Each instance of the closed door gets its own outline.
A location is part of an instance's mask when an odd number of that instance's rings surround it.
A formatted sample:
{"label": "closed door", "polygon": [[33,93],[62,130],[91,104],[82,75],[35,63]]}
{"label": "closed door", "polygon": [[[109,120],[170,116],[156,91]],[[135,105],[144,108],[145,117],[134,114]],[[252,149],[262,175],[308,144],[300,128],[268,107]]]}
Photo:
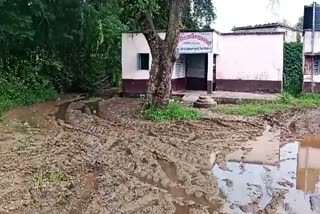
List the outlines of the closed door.
{"label": "closed door", "polygon": [[207,90],[207,54],[189,54],[191,55],[187,55],[187,69],[186,67],[187,73],[187,84],[186,86],[187,90]]}

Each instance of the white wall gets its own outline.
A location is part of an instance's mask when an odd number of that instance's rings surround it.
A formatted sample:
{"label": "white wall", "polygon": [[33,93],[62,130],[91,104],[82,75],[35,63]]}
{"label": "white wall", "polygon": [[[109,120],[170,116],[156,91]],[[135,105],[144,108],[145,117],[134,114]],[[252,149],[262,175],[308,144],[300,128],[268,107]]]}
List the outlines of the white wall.
{"label": "white wall", "polygon": [[[306,31],[304,37],[304,49],[305,53],[311,53],[312,51],[312,32],[310,31]],[[314,53],[320,53],[320,32],[315,32],[314,47]]]}
{"label": "white wall", "polygon": [[213,33],[213,53],[217,54],[220,53],[220,37],[222,37],[218,34],[214,32]]}
{"label": "white wall", "polygon": [[[150,63],[149,67],[151,67],[151,62],[152,58],[148,44],[143,34],[141,33],[128,33],[126,34],[122,34],[122,79],[138,79],[142,80],[145,79],[149,79],[149,71],[147,70],[138,70],[137,61],[137,57],[138,53],[149,53],[150,55]],[[165,37],[165,33],[159,33],[160,37],[163,38]]]}
{"label": "white wall", "polygon": [[[304,82],[312,82],[312,76],[310,75],[304,75]],[[320,83],[320,75],[314,75],[313,78],[313,82],[318,83]]]}
{"label": "white wall", "polygon": [[298,40],[299,35],[300,37],[302,42],[302,33],[291,30],[287,30],[286,32],[285,39],[286,42],[297,42]]}
{"label": "white wall", "polygon": [[[150,66],[151,68],[152,55],[151,57],[150,49],[146,40],[142,33],[123,33],[122,36],[122,79],[144,80],[149,79],[149,71],[145,70],[137,70],[137,53],[150,53]],[[213,53],[209,53],[208,66],[209,71],[207,76],[211,78],[207,80],[212,80],[212,75],[213,64],[213,56],[211,57],[214,53],[219,53],[220,49],[219,44],[219,37],[220,37],[217,33],[213,32]],[[176,64],[173,70],[173,74],[172,79],[182,78],[186,77],[184,72],[184,76],[181,71],[176,73]],[[159,33],[160,37],[163,38],[165,37],[165,33]],[[185,65],[182,65],[182,68],[185,72]]]}
{"label": "white wall", "polygon": [[295,31],[287,28],[279,27],[272,27],[268,28],[262,28],[250,29],[235,31],[236,32],[284,32],[285,34],[285,41],[288,42],[297,42],[298,36],[302,37],[302,32]]}
{"label": "white wall", "polygon": [[268,34],[264,35],[223,35],[220,39],[220,54],[217,58],[217,72],[216,77],[217,79],[236,80],[259,80],[278,81],[282,81],[283,73],[283,58],[284,38],[284,34]]}

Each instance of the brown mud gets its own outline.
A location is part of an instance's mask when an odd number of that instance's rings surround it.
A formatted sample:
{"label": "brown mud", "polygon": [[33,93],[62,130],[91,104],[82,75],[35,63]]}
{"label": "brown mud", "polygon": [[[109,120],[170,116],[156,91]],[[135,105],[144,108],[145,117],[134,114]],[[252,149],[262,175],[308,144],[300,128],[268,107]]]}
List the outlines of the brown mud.
{"label": "brown mud", "polygon": [[[212,173],[212,166],[218,166],[222,169],[227,169],[229,161],[246,160],[251,161],[255,156],[251,153],[255,151],[254,143],[265,131],[268,123],[271,132],[277,133],[278,145],[282,145],[293,139],[298,139],[305,134],[310,134],[319,132],[320,111],[316,109],[298,110],[279,115],[274,115],[262,118],[248,118],[222,115],[205,112],[206,117],[198,121],[182,121],[157,123],[144,120],[141,116],[141,102],[136,99],[115,98],[103,100],[98,98],[92,99],[81,97],[69,97],[61,100],[16,109],[8,113],[0,126],[0,213],[65,213],[69,214],[78,213],[138,213],[173,213],[221,213],[229,197],[220,188],[220,179]],[[275,195],[265,208],[269,213],[277,212],[273,209],[283,196],[279,193]],[[241,210],[261,210],[255,201],[237,207]],[[229,188],[236,187],[237,183],[228,178],[222,178]],[[270,150],[270,154],[265,161],[273,162],[274,150]],[[230,157],[234,153],[239,156]]]}

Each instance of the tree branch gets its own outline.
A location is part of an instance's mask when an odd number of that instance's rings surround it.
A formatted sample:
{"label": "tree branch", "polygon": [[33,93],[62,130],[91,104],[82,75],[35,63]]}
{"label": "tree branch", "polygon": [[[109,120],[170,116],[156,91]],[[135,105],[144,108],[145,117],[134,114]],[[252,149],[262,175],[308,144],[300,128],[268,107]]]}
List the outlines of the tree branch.
{"label": "tree branch", "polygon": [[143,18],[144,21],[143,26],[143,33],[149,45],[151,52],[152,55],[154,56],[158,53],[159,49],[159,48],[163,42],[163,41],[160,37],[156,31],[155,26],[151,15],[152,14],[146,13]]}
{"label": "tree branch", "polygon": [[167,32],[165,40],[168,52],[171,56],[175,56],[175,53],[177,46],[182,25],[182,20],[183,14],[187,8],[189,4],[189,0],[170,0],[169,5],[169,16]]}

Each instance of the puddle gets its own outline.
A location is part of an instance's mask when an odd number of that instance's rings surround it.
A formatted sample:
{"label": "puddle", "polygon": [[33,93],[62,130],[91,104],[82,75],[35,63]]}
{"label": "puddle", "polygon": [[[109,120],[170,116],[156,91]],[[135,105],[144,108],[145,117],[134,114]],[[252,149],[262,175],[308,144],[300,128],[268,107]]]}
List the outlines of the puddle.
{"label": "puddle", "polygon": [[[102,100],[99,98],[91,98],[84,101],[84,105],[78,109],[76,108],[77,110],[81,110],[82,113],[94,114],[98,115],[99,109],[99,102]],[[57,119],[65,121],[66,120],[66,116],[67,110],[70,104],[78,101],[80,100],[75,100],[77,101],[67,102],[60,105],[58,110],[55,114],[56,121]]]}
{"label": "puddle", "polygon": [[[285,145],[284,147],[277,146],[279,153],[277,162],[270,162],[266,156],[270,155],[270,151],[274,152],[274,148],[270,150],[266,150],[264,156],[260,151],[261,160],[243,158],[244,161],[238,161],[234,160],[227,163],[227,167],[223,169],[216,165],[213,168],[213,173],[218,179],[219,188],[225,196],[227,201],[223,210],[228,213],[243,213],[239,207],[253,203],[257,203],[260,209],[264,209],[271,201],[276,193],[285,191],[285,198],[278,210],[282,213],[320,213],[320,152],[320,136],[306,136],[301,144],[297,142]],[[275,143],[271,144],[276,147]],[[252,148],[251,152],[255,151]]]}
{"label": "puddle", "polygon": [[97,115],[99,115],[99,102],[102,100],[97,100],[99,101],[87,102],[85,103],[86,107],[88,107],[91,113]]}
{"label": "puddle", "polygon": [[67,102],[65,103],[64,103],[60,105],[58,110],[55,115],[56,120],[61,120],[65,121],[66,119],[66,114],[68,107],[69,106],[71,102]]}
{"label": "puddle", "polygon": [[183,206],[176,204],[175,203],[175,207],[176,211],[175,209],[175,214],[188,214],[190,211],[190,207],[188,206]]}
{"label": "puddle", "polygon": [[159,159],[158,158],[158,163],[159,163],[162,169],[166,174],[171,181],[178,184],[179,182],[179,181],[176,170],[177,170],[175,164],[171,162],[171,163],[165,160]]}

